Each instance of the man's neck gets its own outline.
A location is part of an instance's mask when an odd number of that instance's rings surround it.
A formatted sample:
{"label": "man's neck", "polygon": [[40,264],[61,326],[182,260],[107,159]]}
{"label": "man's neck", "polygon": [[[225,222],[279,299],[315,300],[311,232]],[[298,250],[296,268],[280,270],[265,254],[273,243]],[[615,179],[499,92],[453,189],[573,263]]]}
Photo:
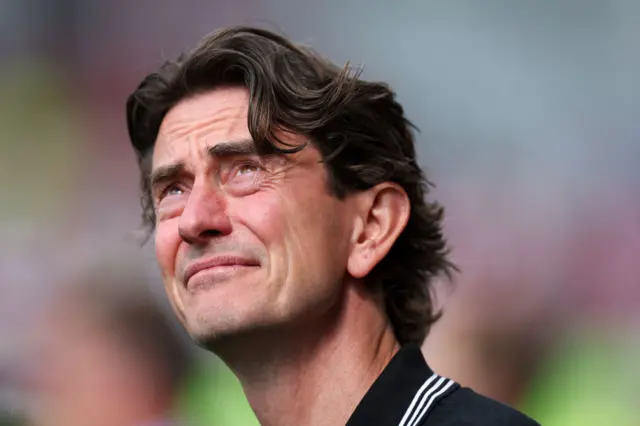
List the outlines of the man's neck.
{"label": "man's neck", "polygon": [[366,291],[347,289],[342,305],[326,315],[330,317],[295,332],[272,336],[261,343],[252,340],[250,356],[221,356],[239,378],[249,402],[263,426],[287,426],[300,425],[317,426],[345,424],[356,407],[367,391],[398,350],[399,346],[382,308]]}

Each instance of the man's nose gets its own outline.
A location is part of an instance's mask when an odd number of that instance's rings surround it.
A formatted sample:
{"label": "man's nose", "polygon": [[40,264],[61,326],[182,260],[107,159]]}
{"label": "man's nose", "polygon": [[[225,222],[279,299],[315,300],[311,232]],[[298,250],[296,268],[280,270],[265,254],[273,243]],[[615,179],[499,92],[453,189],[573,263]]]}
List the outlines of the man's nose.
{"label": "man's nose", "polygon": [[190,244],[203,245],[207,244],[211,239],[223,235],[228,235],[231,231],[231,223],[226,211],[226,203],[224,195],[214,187],[208,187],[201,185],[193,188],[190,194],[185,207],[180,217],[178,232],[181,238],[186,242]]}

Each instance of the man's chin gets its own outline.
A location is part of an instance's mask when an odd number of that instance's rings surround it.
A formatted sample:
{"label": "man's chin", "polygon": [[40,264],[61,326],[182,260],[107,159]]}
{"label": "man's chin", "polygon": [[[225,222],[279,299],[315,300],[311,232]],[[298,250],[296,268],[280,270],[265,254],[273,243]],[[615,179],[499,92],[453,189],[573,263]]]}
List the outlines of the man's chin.
{"label": "man's chin", "polygon": [[207,351],[215,353],[220,344],[220,341],[225,339],[218,334],[214,333],[202,333],[196,334],[190,333],[191,337],[194,343],[199,347]]}
{"label": "man's chin", "polygon": [[249,349],[256,341],[260,341],[268,337],[272,339],[277,332],[278,327],[274,324],[256,323],[250,324],[216,324],[217,328],[211,325],[205,326],[201,323],[196,327],[187,328],[188,333],[196,345],[206,350],[214,353],[218,355],[222,352],[234,351],[240,348]]}
{"label": "man's chin", "polygon": [[222,321],[219,316],[216,321],[203,321],[202,318],[198,319],[194,318],[188,319],[185,327],[189,335],[196,345],[206,350],[214,352],[225,345],[225,342],[230,342],[247,333],[246,327],[243,327],[235,321]]}
{"label": "man's chin", "polygon": [[222,331],[217,330],[213,331],[194,333],[190,333],[192,339],[197,346],[205,350],[220,356],[225,353],[234,352],[239,347],[246,348],[248,342],[251,347],[252,336],[255,334],[255,330],[251,331],[246,329],[242,330],[236,330],[232,331],[228,330]]}
{"label": "man's chin", "polygon": [[197,346],[210,351],[218,345],[222,341],[230,337],[234,334],[231,330],[227,330],[228,327],[224,327],[201,324],[194,324],[187,320],[187,324],[184,324],[186,330],[193,341]]}

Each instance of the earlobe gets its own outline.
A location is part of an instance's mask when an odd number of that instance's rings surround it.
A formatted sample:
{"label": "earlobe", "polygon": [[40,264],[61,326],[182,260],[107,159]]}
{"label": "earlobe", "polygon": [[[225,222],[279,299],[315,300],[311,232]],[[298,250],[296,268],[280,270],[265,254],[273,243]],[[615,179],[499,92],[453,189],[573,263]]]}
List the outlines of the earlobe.
{"label": "earlobe", "polygon": [[385,182],[359,194],[358,204],[360,211],[352,239],[352,249],[347,266],[349,274],[355,278],[360,279],[366,277],[380,261],[384,258],[406,226],[410,213],[410,202],[406,193],[401,187],[393,183]]}

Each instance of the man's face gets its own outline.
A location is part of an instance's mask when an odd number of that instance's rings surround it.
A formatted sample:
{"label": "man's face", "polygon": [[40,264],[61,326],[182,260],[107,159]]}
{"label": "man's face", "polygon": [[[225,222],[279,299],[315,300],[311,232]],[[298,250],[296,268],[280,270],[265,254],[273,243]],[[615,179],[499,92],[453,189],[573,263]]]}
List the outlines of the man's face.
{"label": "man's face", "polygon": [[[262,328],[295,323],[320,315],[338,300],[348,261],[355,213],[349,200],[341,201],[329,193],[326,173],[319,151],[310,144],[299,153],[283,156],[261,156],[257,154],[247,127],[248,93],[244,88],[220,88],[182,101],[168,112],[161,126],[153,153],[151,179],[156,217],[156,253],[168,296],[179,318],[195,340],[204,343]],[[306,142],[301,136],[283,133],[278,136],[285,142],[297,145]]]}

